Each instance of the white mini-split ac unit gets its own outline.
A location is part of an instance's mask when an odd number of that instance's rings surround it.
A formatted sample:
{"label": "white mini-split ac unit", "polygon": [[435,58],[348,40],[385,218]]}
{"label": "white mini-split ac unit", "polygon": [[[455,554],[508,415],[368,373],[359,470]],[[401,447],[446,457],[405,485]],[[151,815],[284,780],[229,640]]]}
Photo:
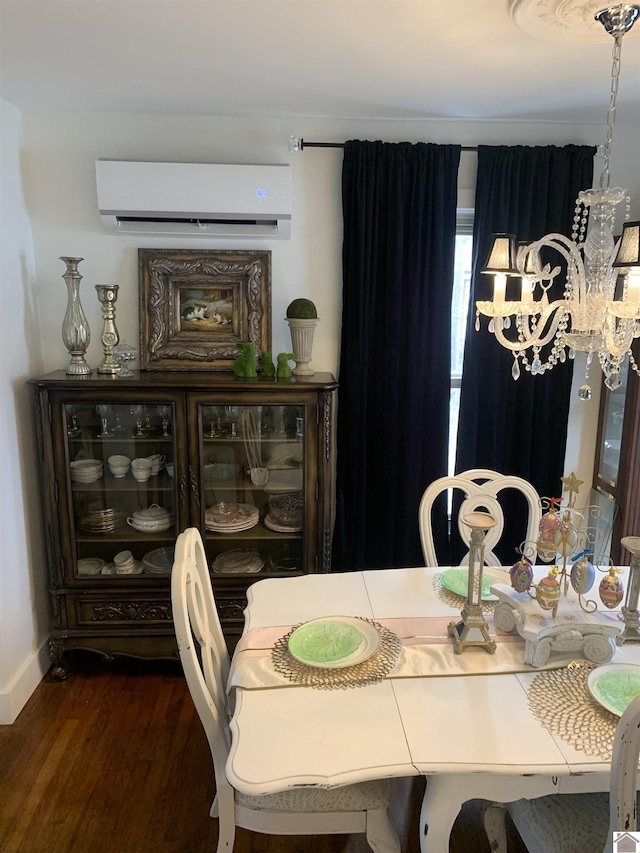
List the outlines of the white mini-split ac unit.
{"label": "white mini-split ac unit", "polygon": [[290,239],[292,198],[290,165],[233,165],[129,161],[98,159],[96,163],[97,196],[101,221],[107,231],[117,234],[131,234]]}

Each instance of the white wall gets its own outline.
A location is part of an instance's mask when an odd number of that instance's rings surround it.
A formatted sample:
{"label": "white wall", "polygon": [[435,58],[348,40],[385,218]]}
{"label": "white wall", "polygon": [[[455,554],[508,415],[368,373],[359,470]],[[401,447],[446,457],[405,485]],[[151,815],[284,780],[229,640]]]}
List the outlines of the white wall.
{"label": "white wall", "polygon": [[39,333],[38,298],[34,292],[35,270],[31,228],[24,202],[21,178],[22,124],[19,111],[0,98],[0,190],[0,277],[2,292],[0,303],[0,373],[0,523],[1,558],[0,569],[0,724],[12,723],[48,667],[46,586],[37,485],[36,455],[32,429],[31,400],[25,383],[29,377],[41,371],[43,364]]}
{"label": "white wall", "polygon": [[[93,285],[112,282],[120,285],[115,318],[122,340],[138,343],[138,289],[137,248],[263,248],[272,250],[273,352],[289,350],[289,332],[283,317],[289,301],[303,295],[315,301],[321,320],[315,334],[312,367],[336,373],[339,360],[341,297],[341,150],[308,149],[293,155],[287,149],[290,134],[312,141],[343,141],[350,138],[482,144],[598,144],[603,134],[601,127],[493,123],[306,121],[251,119],[221,119],[199,116],[166,117],[145,115],[25,113],[22,161],[23,184],[33,235],[37,275],[30,281],[31,305],[36,307],[40,319],[34,339],[41,344],[43,370],[63,368],[69,359],[61,338],[61,326],[67,302],[60,255],[83,256],[81,300],[93,334],[87,360],[95,367],[101,359],[101,314]],[[109,158],[241,163],[292,163],[294,192],[294,215],[291,241],[274,243],[191,238],[145,239],[107,235],[100,227],[95,192],[94,161],[102,156]],[[572,436],[568,457],[579,478],[590,481],[594,439],[590,433],[597,417],[596,399],[571,412]],[[640,204],[640,175],[634,166],[637,131],[617,127],[612,182],[627,186]],[[475,172],[471,155],[464,155],[462,189],[474,186]],[[23,374],[38,372],[39,367],[22,348]],[[25,348],[25,338],[13,315],[10,335],[20,337],[19,347]],[[38,564],[36,584],[45,589],[44,569]],[[22,658],[38,644],[23,643]],[[21,211],[18,193],[9,203]],[[14,484],[19,495],[21,482],[35,482],[25,477]],[[44,622],[38,622],[33,634],[42,634]],[[12,660],[4,667],[14,673],[17,663]],[[23,567],[28,548],[20,548]],[[25,596],[13,591],[18,602]]]}

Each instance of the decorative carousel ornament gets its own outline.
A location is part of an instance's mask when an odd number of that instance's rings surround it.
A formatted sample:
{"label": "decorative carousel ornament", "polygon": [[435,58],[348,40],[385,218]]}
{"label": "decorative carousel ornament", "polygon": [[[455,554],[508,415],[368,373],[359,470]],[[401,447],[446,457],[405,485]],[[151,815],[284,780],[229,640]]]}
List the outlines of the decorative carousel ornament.
{"label": "decorative carousel ornament", "polygon": [[516,552],[520,554],[520,559],[512,567],[509,573],[513,589],[519,592],[527,592],[531,586],[533,581],[533,576],[532,561],[517,547]]}
{"label": "decorative carousel ornament", "polygon": [[602,602],[607,608],[612,609],[616,608],[620,603],[624,596],[624,588],[622,583],[615,575],[623,573],[618,567],[611,566],[607,575],[600,583],[599,588],[599,596]]}
{"label": "decorative carousel ornament", "polygon": [[[498,583],[491,586],[491,591],[498,599],[494,614],[496,627],[503,632],[517,631],[525,641],[524,662],[538,668],[546,664],[552,652],[559,652],[565,657],[573,657],[577,654],[599,664],[607,663],[612,657],[621,632],[619,624],[598,610],[597,602],[585,597],[595,585],[598,572],[607,572],[598,587],[600,598],[607,608],[617,608],[624,595],[623,585],[618,577],[622,570],[610,565],[608,557],[594,553],[599,534],[592,520],[601,517],[601,508],[594,506],[575,508],[575,498],[581,482],[573,474],[562,479],[569,496],[567,506],[562,508],[560,498],[541,498],[541,505],[548,508],[542,518],[537,542],[523,542],[516,550],[521,558],[509,570],[511,585]],[[528,554],[535,558],[535,548],[541,550],[555,561],[546,576],[536,583]],[[640,586],[640,536],[636,540],[638,555],[637,590],[630,601],[628,623],[639,639],[637,603]],[[607,563],[602,568],[596,563]]]}
{"label": "decorative carousel ornament", "polygon": [[556,566],[549,570],[549,574],[536,585],[536,595],[533,596],[543,610],[551,610],[555,619],[555,617],[560,599],[561,588],[557,578],[559,571],[558,567]]}
{"label": "decorative carousel ornament", "polygon": [[549,498],[550,506],[549,510],[542,515],[539,525],[539,536],[536,545],[538,555],[543,562],[548,562],[554,559],[557,552],[555,541],[555,533],[560,521],[556,506],[560,505],[562,498]]}
{"label": "decorative carousel ornament", "polygon": [[592,588],[596,578],[595,569],[592,563],[587,559],[588,555],[593,553],[593,549],[584,549],[586,550],[576,556],[570,574],[570,581],[573,588],[579,595],[586,593]]}

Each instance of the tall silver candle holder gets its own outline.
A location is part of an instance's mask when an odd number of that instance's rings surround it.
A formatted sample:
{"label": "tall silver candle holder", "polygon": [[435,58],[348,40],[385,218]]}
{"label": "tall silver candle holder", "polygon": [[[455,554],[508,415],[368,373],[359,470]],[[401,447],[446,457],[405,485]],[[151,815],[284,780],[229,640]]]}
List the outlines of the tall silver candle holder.
{"label": "tall silver candle holder", "polygon": [[118,373],[120,366],[113,351],[119,341],[119,335],[115,323],[115,305],[119,288],[119,285],[95,285],[99,300],[102,306],[103,328],[101,336],[101,341],[103,345],[104,355],[103,361],[97,369],[98,373],[114,375]]}
{"label": "tall silver candle holder", "polygon": [[629,536],[621,539],[621,545],[632,554],[630,565],[629,579],[627,587],[625,602],[621,609],[622,617],[625,627],[621,633],[616,637],[616,644],[623,645],[626,641],[635,642],[640,642],[640,615],[638,609],[638,605],[640,590],[640,537]]}
{"label": "tall silver candle holder", "polygon": [[468,585],[467,600],[461,613],[462,619],[459,623],[451,622],[448,627],[448,633],[453,639],[455,653],[460,654],[468,647],[480,647],[491,653],[496,652],[496,644],[490,637],[488,625],[484,617],[482,607],[482,579],[484,567],[484,543],[486,532],[496,525],[496,519],[488,513],[480,512],[472,512],[462,516],[462,523],[470,528],[471,534],[468,568]]}
{"label": "tall silver candle holder", "polygon": [[67,307],[62,327],[62,337],[64,344],[71,356],[70,362],[66,369],[66,375],[87,375],[92,373],[91,368],[84,359],[90,340],[90,329],[80,301],[79,288],[82,276],[78,271],[78,265],[84,258],[63,256],[59,258],[66,264],[66,270],[63,276],[67,287],[68,297]]}

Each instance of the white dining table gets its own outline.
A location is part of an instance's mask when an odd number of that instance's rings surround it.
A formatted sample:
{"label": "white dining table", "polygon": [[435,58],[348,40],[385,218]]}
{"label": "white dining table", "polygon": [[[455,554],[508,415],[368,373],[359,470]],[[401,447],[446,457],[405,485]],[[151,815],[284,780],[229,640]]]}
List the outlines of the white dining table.
{"label": "white dining table", "polygon": [[[422,677],[394,677],[393,671],[380,682],[361,687],[326,690],[292,684],[254,689],[234,685],[234,674],[241,665],[242,653],[233,658],[230,684],[235,706],[231,721],[232,743],[226,769],[230,783],[244,794],[264,794],[304,785],[332,787],[370,779],[422,775],[428,777],[420,815],[420,848],[423,853],[448,853],[450,832],[463,803],[476,798],[505,802],[555,793],[609,790],[610,762],[585,754],[542,726],[529,707],[528,690],[538,671],[523,663],[522,671],[491,673],[491,656],[483,649],[473,649],[455,656],[452,645],[444,644],[442,653],[451,657],[451,674]],[[431,616],[459,619],[460,611],[438,595],[434,578],[443,568],[411,568],[263,579],[249,587],[243,637],[258,628],[280,627],[283,635],[293,626],[320,617],[345,615],[377,620]],[[616,650],[612,662],[640,663],[640,645],[628,643]],[[464,667],[466,655],[487,656],[483,674],[457,674],[456,666]]]}

